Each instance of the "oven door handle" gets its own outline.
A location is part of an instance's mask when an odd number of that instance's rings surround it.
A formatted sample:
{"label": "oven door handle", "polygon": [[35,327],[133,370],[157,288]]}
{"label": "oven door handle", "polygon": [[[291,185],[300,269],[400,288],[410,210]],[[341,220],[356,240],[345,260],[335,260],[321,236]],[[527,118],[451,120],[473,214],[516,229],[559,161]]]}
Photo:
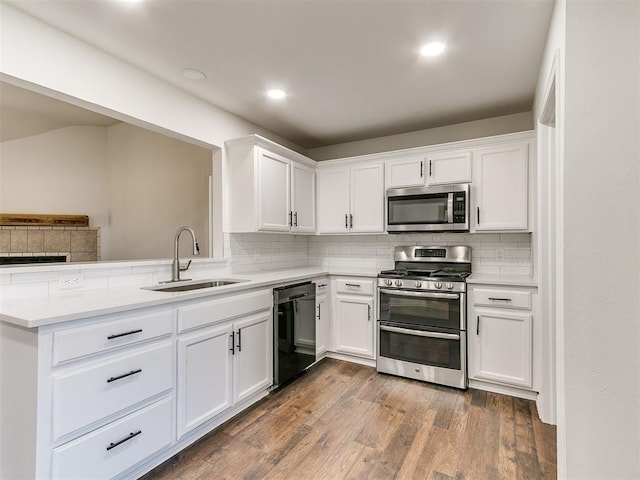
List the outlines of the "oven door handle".
{"label": "oven door handle", "polygon": [[452,334],[436,332],[428,332],[419,330],[415,330],[402,328],[383,325],[380,325],[380,330],[389,332],[405,334],[423,337],[432,338],[452,340],[460,340],[460,334]]}
{"label": "oven door handle", "polygon": [[409,296],[429,298],[444,299],[456,299],[461,298],[459,294],[440,293],[436,293],[417,291],[395,290],[383,289],[379,289],[380,293],[393,295],[400,296]]}

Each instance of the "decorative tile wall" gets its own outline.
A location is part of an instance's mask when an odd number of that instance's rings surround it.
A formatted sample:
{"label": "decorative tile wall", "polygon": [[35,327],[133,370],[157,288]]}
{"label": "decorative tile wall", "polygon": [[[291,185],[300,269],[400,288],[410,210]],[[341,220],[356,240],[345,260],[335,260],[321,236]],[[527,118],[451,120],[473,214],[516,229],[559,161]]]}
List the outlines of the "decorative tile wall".
{"label": "decorative tile wall", "polygon": [[66,226],[62,227],[42,226],[0,226],[0,256],[67,256],[67,261],[76,262],[91,262],[100,260],[100,242],[99,227],[86,227]]}
{"label": "decorative tile wall", "polygon": [[229,261],[229,267],[233,273],[240,273],[264,271],[280,269],[300,268],[308,266],[308,236],[284,234],[258,233],[245,233],[241,234],[224,234],[224,253]]}

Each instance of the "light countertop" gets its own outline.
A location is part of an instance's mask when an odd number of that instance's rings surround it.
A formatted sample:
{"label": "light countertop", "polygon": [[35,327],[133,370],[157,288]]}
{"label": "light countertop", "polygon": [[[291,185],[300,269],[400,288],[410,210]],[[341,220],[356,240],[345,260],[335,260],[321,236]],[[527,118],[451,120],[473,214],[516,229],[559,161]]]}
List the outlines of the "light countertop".
{"label": "light countertop", "polygon": [[508,275],[486,274],[473,274],[466,279],[468,284],[483,284],[507,286],[534,287],[538,287],[538,281],[533,277],[526,275]]}
{"label": "light countertop", "polygon": [[238,292],[263,287],[273,287],[326,275],[330,272],[318,267],[235,275],[221,274],[215,278],[239,280],[242,282],[224,286],[180,292],[162,292],[146,290],[138,286],[134,286],[88,290],[76,290],[53,295],[29,298],[0,299],[0,321],[28,328],[34,328],[93,316],[120,312],[136,308],[152,307],[187,300]]}

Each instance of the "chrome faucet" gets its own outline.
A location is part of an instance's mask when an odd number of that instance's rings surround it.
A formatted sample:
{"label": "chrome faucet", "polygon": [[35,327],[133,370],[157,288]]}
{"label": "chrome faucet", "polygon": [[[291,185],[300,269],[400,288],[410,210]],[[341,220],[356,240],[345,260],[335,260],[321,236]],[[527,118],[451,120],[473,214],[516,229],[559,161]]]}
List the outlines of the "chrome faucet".
{"label": "chrome faucet", "polygon": [[[187,231],[190,233],[193,243],[193,254],[197,256],[200,252],[198,243],[194,231],[190,228],[182,225],[177,231],[174,241],[174,257],[172,267],[172,277],[171,282],[176,282],[181,281],[180,276],[180,272],[188,270],[192,261],[190,259],[186,265],[181,265],[179,259],[179,239],[182,232]],[[189,280],[188,278],[183,280]]]}

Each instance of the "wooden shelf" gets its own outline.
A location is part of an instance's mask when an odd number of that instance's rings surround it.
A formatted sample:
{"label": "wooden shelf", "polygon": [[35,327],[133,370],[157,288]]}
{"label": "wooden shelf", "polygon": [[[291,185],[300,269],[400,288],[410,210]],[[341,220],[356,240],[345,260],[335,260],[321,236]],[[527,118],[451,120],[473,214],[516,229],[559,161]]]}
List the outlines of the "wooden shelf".
{"label": "wooden shelf", "polygon": [[89,217],[85,215],[68,215],[46,214],[14,214],[0,213],[0,225],[3,226],[82,226],[89,227]]}

